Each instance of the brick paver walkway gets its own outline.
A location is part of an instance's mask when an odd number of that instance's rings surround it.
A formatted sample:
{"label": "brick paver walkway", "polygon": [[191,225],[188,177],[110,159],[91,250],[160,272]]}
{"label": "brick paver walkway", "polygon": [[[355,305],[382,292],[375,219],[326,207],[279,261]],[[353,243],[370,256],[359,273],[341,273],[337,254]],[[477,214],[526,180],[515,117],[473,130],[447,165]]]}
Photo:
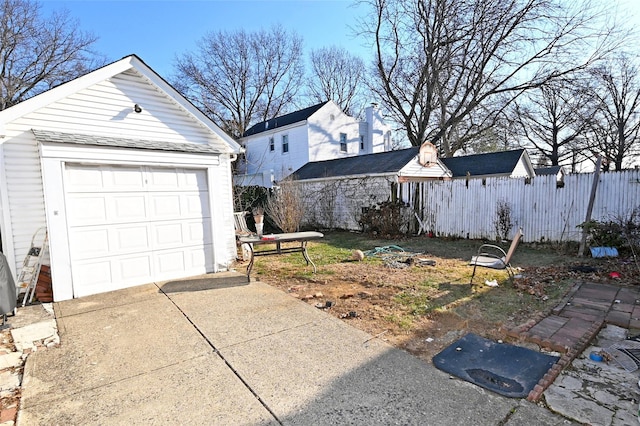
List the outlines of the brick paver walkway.
{"label": "brick paver walkway", "polygon": [[611,324],[630,329],[640,329],[640,288],[621,287],[607,284],[588,282],[578,282],[551,313],[535,318],[520,326],[506,332],[509,336],[537,344],[546,349],[560,352],[563,356],[550,370],[530,394],[528,400],[537,401],[544,390],[552,383],[563,368],[570,364],[573,359],[585,350],[591,341],[605,324]]}
{"label": "brick paver walkway", "polygon": [[595,337],[604,324],[611,324],[630,329],[640,329],[640,288],[619,287],[614,285],[588,282],[581,282],[576,284],[563,300],[549,315],[532,320],[508,332],[510,336],[518,338],[535,343],[545,348],[564,353],[572,349],[580,350],[580,343],[587,343]]}

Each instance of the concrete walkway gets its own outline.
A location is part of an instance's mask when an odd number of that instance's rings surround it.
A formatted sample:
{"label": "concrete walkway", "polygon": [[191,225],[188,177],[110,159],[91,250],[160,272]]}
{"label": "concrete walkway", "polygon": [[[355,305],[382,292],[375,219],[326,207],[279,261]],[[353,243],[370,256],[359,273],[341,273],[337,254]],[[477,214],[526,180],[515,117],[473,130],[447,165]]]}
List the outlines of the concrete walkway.
{"label": "concrete walkway", "polygon": [[54,304],[61,341],[60,347],[35,352],[28,357],[24,375],[21,407],[18,417],[18,425],[51,424],[180,424],[265,425],[356,424],[511,425],[530,424],[533,418],[538,425],[568,424],[563,419],[536,405],[523,400],[505,398],[463,381],[451,378],[436,368],[278,290],[261,282],[246,283],[246,276],[229,273],[139,287]]}

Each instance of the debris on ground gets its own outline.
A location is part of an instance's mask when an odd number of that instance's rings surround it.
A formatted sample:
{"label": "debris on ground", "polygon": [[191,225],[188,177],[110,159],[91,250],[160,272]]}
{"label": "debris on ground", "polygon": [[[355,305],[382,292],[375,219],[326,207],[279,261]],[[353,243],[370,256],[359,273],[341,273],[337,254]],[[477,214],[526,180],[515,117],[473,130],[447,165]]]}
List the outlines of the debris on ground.
{"label": "debris on ground", "polygon": [[351,259],[355,261],[360,261],[364,260],[365,256],[365,254],[360,250],[354,250],[352,253]]}
{"label": "debris on ground", "polygon": [[489,287],[498,287],[499,285],[496,279],[492,279],[494,280],[487,280],[485,281],[485,285]]}
{"label": "debris on ground", "polygon": [[404,269],[413,266],[436,266],[436,260],[420,257],[418,256],[424,256],[424,253],[419,253],[409,252],[397,245],[388,245],[390,246],[377,247],[364,253],[365,256],[370,257],[377,257],[382,259],[384,266],[391,269]]}

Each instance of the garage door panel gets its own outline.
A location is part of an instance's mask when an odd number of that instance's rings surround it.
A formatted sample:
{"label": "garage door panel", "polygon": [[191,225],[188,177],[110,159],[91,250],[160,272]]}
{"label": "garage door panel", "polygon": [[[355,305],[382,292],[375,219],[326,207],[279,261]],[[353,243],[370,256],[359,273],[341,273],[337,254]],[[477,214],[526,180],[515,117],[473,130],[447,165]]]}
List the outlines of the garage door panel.
{"label": "garage door panel", "polygon": [[74,292],[75,297],[161,280],[171,279],[204,273],[213,269],[212,233],[206,170],[167,168],[99,166],[70,166],[65,184],[69,238]]}
{"label": "garage door panel", "polygon": [[157,269],[161,276],[171,276],[178,272],[185,271],[185,258],[183,248],[178,250],[167,250],[156,252],[156,261]]}
{"label": "garage door panel", "polygon": [[185,234],[185,242],[190,244],[199,243],[206,243],[206,236],[210,235],[211,229],[209,222],[199,221],[193,221],[185,224],[184,225],[186,229]]}
{"label": "garage door panel", "polygon": [[106,206],[106,200],[102,197],[81,195],[76,197],[72,198],[67,201],[67,215],[69,223],[79,226],[94,224],[101,224],[106,223],[107,219]]}
{"label": "garage door panel", "polygon": [[127,283],[143,283],[152,281],[152,257],[150,253],[127,257],[112,260],[112,266],[116,280]]}
{"label": "garage door panel", "polygon": [[176,169],[170,168],[149,168],[147,175],[147,187],[150,191],[161,190],[178,190],[180,187],[179,176]]}
{"label": "garage door panel", "polygon": [[110,223],[119,222],[131,222],[147,220],[146,195],[111,195],[107,197],[108,220]]}
{"label": "garage door panel", "polygon": [[101,260],[103,261],[83,262],[78,262],[73,265],[72,276],[74,283],[78,280],[82,282],[81,286],[74,287],[74,292],[77,297],[98,292],[105,287],[109,287],[113,280],[111,268],[111,262],[108,260]]}
{"label": "garage door panel", "polygon": [[154,246],[160,249],[170,247],[174,247],[177,245],[183,245],[185,241],[183,230],[183,226],[181,223],[170,222],[166,223],[162,223],[154,225],[155,237]]}
{"label": "garage door panel", "polygon": [[182,217],[181,206],[181,199],[180,194],[150,194],[150,216],[154,219],[167,219],[174,218],[178,219]]}
{"label": "garage door panel", "polygon": [[206,191],[208,187],[207,179],[207,175],[205,170],[183,170],[180,176],[180,188],[185,189],[190,189],[195,190]]}
{"label": "garage door panel", "polygon": [[210,218],[211,215],[208,203],[208,192],[197,194],[185,194],[183,197],[183,214],[188,217],[201,217]]}
{"label": "garage door panel", "polygon": [[101,172],[106,175],[104,179],[105,183],[104,189],[108,190],[127,191],[139,191],[144,190],[144,177],[138,168],[112,166]]}
{"label": "garage door panel", "polygon": [[114,227],[111,232],[112,236],[112,254],[118,254],[132,252],[137,252],[146,250],[150,245],[149,230],[147,225],[143,224],[134,226]]}
{"label": "garage door panel", "polygon": [[194,247],[187,251],[186,257],[187,267],[196,274],[204,273],[209,270],[213,267],[212,261],[213,257],[213,250],[212,245],[208,244],[203,247]]}
{"label": "garage door panel", "polygon": [[102,189],[104,187],[103,176],[102,172],[96,173],[96,166],[71,165],[67,165],[67,174],[66,183],[69,191],[94,191],[98,189]]}
{"label": "garage door panel", "polygon": [[110,253],[109,238],[109,233],[107,229],[83,228],[76,228],[70,235],[70,246],[72,259],[82,259],[93,258],[101,256],[106,256]]}

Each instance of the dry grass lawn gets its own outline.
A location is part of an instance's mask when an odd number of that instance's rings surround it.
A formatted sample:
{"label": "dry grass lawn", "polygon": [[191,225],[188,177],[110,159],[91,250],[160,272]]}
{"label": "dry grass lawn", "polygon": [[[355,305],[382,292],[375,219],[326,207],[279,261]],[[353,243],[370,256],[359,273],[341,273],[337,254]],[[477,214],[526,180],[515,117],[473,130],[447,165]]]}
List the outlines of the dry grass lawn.
{"label": "dry grass lawn", "polygon": [[[482,241],[431,238],[424,236],[390,240],[377,239],[359,233],[327,232],[324,239],[309,243],[308,253],[319,269],[315,275],[299,253],[277,256],[257,257],[252,276],[274,286],[391,344],[404,349],[428,361],[443,348],[470,331],[489,338],[506,340],[505,330],[521,324],[540,312],[547,312],[557,305],[573,284],[579,280],[632,284],[639,271],[634,261],[622,257],[608,260],[577,256],[577,246],[563,247],[525,243],[520,245],[512,261],[519,277],[511,283],[506,272],[478,268],[473,292],[469,284],[472,269],[467,262],[477,251]],[[360,250],[367,254],[362,262],[352,260],[353,250]],[[482,285],[488,280],[497,280],[499,287]],[[611,271],[618,271],[622,278],[615,279],[608,277]],[[240,262],[236,268],[243,272],[246,264]],[[587,268],[596,269],[585,273]],[[507,250],[508,242],[502,245]]]}

